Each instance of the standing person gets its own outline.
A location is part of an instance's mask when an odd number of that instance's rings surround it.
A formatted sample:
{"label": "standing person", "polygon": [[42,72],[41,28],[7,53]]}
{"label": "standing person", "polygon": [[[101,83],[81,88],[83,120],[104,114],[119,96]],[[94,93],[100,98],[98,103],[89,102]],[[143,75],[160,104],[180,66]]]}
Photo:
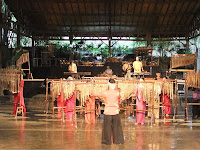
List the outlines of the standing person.
{"label": "standing person", "polygon": [[124,72],[125,81],[127,79],[129,79],[131,78],[131,64],[130,66],[129,62],[126,61],[123,66],[122,69]]}
{"label": "standing person", "polygon": [[[143,99],[143,95],[144,85],[143,87],[142,83],[139,83],[136,88],[135,97],[136,95],[136,109],[140,111],[136,111],[136,123],[135,123],[136,125],[140,123],[143,124],[145,123],[145,117],[146,103]],[[145,80],[141,79],[140,78],[140,82],[142,82]]]}
{"label": "standing person", "polygon": [[[165,77],[161,78],[161,73],[156,73],[156,78],[154,79],[160,81],[165,80],[167,78]],[[165,78],[165,79],[164,79],[164,78]]]}
{"label": "standing person", "polygon": [[78,78],[77,72],[77,68],[76,63],[72,62],[71,61],[69,66],[68,69],[71,74],[72,78]]}
{"label": "standing person", "polygon": [[142,70],[143,71],[144,71],[142,63],[139,59],[138,55],[136,58],[136,61],[133,62],[134,75],[135,73],[137,77],[138,77]]}
{"label": "standing person", "polygon": [[[200,90],[198,88],[194,88],[193,97],[193,103],[199,103],[200,99]],[[194,118],[198,118],[199,116],[199,105],[193,105],[192,111],[193,117]]]}
{"label": "standing person", "polygon": [[18,105],[21,105],[19,106],[23,107],[23,111],[22,115],[23,113],[26,114],[26,110],[25,105],[23,93],[24,85],[24,80],[21,80],[20,87],[20,92],[16,93],[14,93],[14,107],[13,114],[17,115],[16,114]]}
{"label": "standing person", "polygon": [[113,135],[113,143],[116,144],[124,144],[124,138],[121,123],[119,112],[119,104],[120,94],[118,90],[117,91],[115,81],[114,79],[110,79],[108,85],[109,83],[109,89],[105,91],[98,93],[93,93],[92,95],[94,96],[103,97],[105,101],[104,118],[104,120],[102,132],[102,144],[111,145],[111,135]]}
{"label": "standing person", "polygon": [[[170,98],[167,94],[163,93],[165,91],[161,91],[161,100],[163,104],[164,102],[165,110],[166,117],[168,117],[171,112],[171,103]],[[165,77],[163,77],[163,78],[164,84],[167,78]],[[163,98],[164,96],[164,100]]]}
{"label": "standing person", "polygon": [[68,68],[69,72],[73,73],[77,73],[77,67],[75,63],[74,62],[70,62],[70,64]]}

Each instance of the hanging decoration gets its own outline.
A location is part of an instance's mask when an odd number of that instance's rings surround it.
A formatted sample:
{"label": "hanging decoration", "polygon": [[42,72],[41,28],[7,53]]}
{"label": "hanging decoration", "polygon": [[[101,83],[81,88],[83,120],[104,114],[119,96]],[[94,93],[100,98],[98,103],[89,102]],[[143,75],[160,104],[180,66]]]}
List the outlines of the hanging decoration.
{"label": "hanging decoration", "polygon": [[194,63],[196,59],[196,55],[194,54],[172,54],[171,57],[171,68],[175,68],[183,66],[186,66]]}
{"label": "hanging decoration", "polygon": [[20,71],[15,68],[9,67],[11,68],[8,68],[0,69],[0,80],[1,90],[6,89],[13,93],[19,93],[20,91],[21,76],[22,74]]}

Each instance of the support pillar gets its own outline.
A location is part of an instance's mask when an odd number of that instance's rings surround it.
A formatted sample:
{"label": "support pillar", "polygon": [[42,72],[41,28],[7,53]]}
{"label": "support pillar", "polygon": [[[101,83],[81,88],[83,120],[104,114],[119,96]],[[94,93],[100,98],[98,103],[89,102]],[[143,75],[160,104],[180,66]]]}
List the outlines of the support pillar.
{"label": "support pillar", "polygon": [[151,33],[147,33],[146,37],[147,43],[147,47],[150,47],[152,43],[151,44],[152,40]]}
{"label": "support pillar", "polygon": [[2,35],[2,28],[0,28],[0,68],[2,68],[2,37],[1,39]]}
{"label": "support pillar", "polygon": [[69,38],[70,44],[74,43],[73,42],[73,38],[72,27],[70,27]]}
{"label": "support pillar", "polygon": [[197,48],[197,53],[196,51],[197,57],[197,74],[200,70],[200,48]]}
{"label": "support pillar", "polygon": [[32,38],[32,48],[35,46],[34,39],[33,35]]}
{"label": "support pillar", "polygon": [[109,50],[109,57],[111,57],[111,46],[112,48],[111,43],[111,38],[112,40],[111,35],[111,27],[110,25],[108,34],[109,46],[108,44]]}
{"label": "support pillar", "polygon": [[18,24],[17,29],[18,33],[17,34],[17,47],[20,47],[21,45],[20,41],[21,41],[20,26]]}
{"label": "support pillar", "polygon": [[190,50],[189,49],[189,38],[187,36],[186,41],[186,51]]}
{"label": "support pillar", "polygon": [[109,57],[111,57],[111,39],[109,37],[109,46],[108,44],[109,50]]}
{"label": "support pillar", "polygon": [[[0,68],[2,68],[2,28],[0,28]],[[2,23],[3,22],[2,19],[2,13],[0,13],[0,22]],[[0,8],[2,8],[2,0],[0,0]]]}

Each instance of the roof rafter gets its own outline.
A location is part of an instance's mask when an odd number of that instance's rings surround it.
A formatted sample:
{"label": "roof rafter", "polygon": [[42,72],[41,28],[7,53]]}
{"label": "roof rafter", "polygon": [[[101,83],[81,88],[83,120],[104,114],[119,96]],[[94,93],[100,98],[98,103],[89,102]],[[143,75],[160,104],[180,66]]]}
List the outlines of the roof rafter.
{"label": "roof rafter", "polygon": [[[27,1],[23,0],[5,0],[10,10],[15,16],[19,23],[21,22],[22,26],[28,27],[35,34],[46,35],[44,34],[62,36],[68,34],[75,34],[85,36],[95,34],[95,32],[101,32],[103,36],[111,37],[116,35],[121,32],[126,33],[118,36],[131,35],[127,32],[133,33],[137,32],[138,34],[133,34],[139,37],[141,37],[152,34],[152,39],[154,35],[167,38],[171,37],[173,31],[175,36],[183,36],[182,30],[184,30],[184,34],[188,34],[196,29],[200,27],[199,19],[200,1],[198,0],[127,0],[31,0]],[[44,31],[42,33],[36,31]],[[140,34],[138,32],[144,33],[146,34]],[[156,34],[160,32],[160,36]]]}

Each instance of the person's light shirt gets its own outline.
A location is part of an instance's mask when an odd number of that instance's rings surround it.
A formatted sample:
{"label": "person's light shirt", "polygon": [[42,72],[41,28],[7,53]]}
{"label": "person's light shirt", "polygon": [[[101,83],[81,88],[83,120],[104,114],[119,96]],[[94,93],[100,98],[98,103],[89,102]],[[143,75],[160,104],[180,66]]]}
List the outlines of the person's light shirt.
{"label": "person's light shirt", "polygon": [[105,102],[104,114],[107,115],[115,115],[119,114],[119,107],[120,95],[118,90],[112,89],[111,89],[101,92],[93,94],[93,96],[97,96],[102,97],[104,98]]}
{"label": "person's light shirt", "polygon": [[73,73],[77,73],[77,67],[75,63],[71,63],[73,64],[70,64],[68,70],[69,68],[69,71]]}
{"label": "person's light shirt", "polygon": [[106,69],[105,72],[106,74],[110,75],[114,74],[113,73],[112,69]]}
{"label": "person's light shirt", "polygon": [[142,65],[143,67],[142,62],[138,61],[134,61],[133,63],[134,73],[141,73],[142,67]]}

